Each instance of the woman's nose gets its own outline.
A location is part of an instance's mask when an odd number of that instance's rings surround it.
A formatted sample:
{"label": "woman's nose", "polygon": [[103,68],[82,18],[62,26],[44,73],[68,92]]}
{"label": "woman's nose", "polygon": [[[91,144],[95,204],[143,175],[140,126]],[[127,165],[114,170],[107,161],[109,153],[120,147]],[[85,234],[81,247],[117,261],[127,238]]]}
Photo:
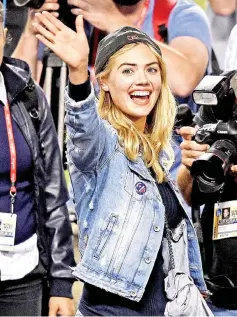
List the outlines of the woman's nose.
{"label": "woman's nose", "polygon": [[140,71],[137,73],[136,84],[140,85],[142,84],[144,85],[149,83],[149,81],[147,75],[145,71]]}

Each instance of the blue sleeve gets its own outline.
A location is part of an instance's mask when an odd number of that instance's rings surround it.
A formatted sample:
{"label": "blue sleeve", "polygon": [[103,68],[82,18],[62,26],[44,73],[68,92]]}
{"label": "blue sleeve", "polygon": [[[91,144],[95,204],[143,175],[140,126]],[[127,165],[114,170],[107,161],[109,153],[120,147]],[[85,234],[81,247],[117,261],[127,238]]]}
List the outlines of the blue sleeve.
{"label": "blue sleeve", "polygon": [[193,37],[199,39],[207,48],[210,55],[211,52],[211,33],[209,23],[206,15],[202,8],[197,5],[192,1],[188,0],[179,0],[174,8],[171,13],[169,20],[168,26],[168,30],[169,42],[178,37],[187,36]]}

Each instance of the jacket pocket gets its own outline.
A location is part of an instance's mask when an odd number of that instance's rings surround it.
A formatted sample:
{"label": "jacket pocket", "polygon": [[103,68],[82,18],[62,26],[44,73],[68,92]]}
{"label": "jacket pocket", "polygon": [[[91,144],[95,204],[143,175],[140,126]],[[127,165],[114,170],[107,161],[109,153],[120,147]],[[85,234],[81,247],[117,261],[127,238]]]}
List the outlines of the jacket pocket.
{"label": "jacket pocket", "polygon": [[93,254],[93,257],[98,260],[99,260],[100,257],[112,234],[114,226],[116,225],[118,219],[118,215],[112,214],[110,216],[106,227],[105,230],[103,230]]}

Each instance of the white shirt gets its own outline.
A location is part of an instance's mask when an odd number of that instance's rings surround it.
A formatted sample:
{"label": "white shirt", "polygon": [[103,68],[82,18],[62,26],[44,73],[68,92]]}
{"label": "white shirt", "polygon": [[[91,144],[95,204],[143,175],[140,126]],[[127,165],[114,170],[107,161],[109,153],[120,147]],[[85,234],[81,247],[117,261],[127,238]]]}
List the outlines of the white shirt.
{"label": "white shirt", "polygon": [[229,38],[225,56],[224,69],[226,71],[233,70],[237,70],[237,25],[235,25],[232,30]]}

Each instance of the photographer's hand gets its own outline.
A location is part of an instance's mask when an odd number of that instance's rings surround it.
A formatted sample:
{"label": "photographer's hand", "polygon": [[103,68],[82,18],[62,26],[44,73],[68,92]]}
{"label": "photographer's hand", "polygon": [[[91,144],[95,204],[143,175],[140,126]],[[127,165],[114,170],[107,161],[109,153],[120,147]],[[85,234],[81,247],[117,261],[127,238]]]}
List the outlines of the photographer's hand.
{"label": "photographer's hand", "polygon": [[183,141],[180,145],[182,157],[182,164],[184,164],[189,169],[192,165],[194,160],[201,156],[203,154],[208,150],[209,146],[210,145],[204,144],[199,144],[193,140],[192,139],[193,137],[196,133],[197,129],[192,127],[183,127],[179,130],[179,134],[183,137]]}
{"label": "photographer's hand", "polygon": [[86,35],[84,31],[83,20],[83,16],[78,16],[76,19],[76,32],[64,25],[63,23],[48,12],[44,12],[35,14],[39,22],[33,24],[38,34],[36,36],[40,41],[48,47],[68,65],[69,69],[69,75],[70,81],[74,84],[80,84],[86,81],[88,77],[88,73],[87,69],[88,65],[88,61],[89,47]]}
{"label": "photographer's hand", "polygon": [[92,25],[102,31],[109,33],[114,31],[120,27],[126,25],[131,25],[129,19],[120,12],[113,1],[114,0],[68,0],[68,3],[73,6],[76,7],[71,10],[73,14],[77,15],[79,14],[83,15],[84,19],[88,21]]}
{"label": "photographer's hand", "polygon": [[179,130],[179,134],[183,137],[183,141],[180,146],[181,150],[182,158],[182,164],[179,169],[177,176],[177,183],[182,194],[186,202],[191,206],[191,198],[193,179],[190,173],[190,168],[193,164],[194,160],[203,154],[209,149],[209,145],[205,144],[199,144],[192,140],[194,135],[196,134],[197,129],[192,127],[183,127]]}
{"label": "photographer's hand", "polygon": [[230,168],[229,172],[232,177],[234,178],[235,182],[237,182],[237,165],[232,165]]}

